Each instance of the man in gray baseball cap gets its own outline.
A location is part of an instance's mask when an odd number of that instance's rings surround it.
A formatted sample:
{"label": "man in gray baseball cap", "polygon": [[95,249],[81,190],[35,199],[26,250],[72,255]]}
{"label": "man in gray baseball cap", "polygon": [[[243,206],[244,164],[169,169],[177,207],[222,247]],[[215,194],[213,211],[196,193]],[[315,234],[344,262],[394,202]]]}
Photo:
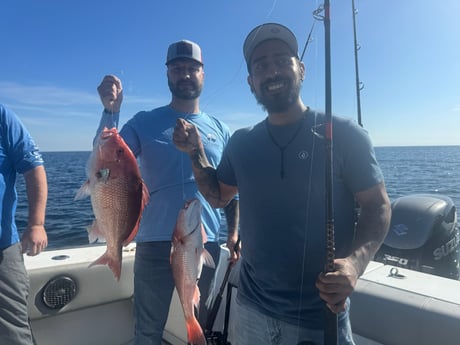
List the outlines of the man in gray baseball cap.
{"label": "man in gray baseball cap", "polygon": [[[184,118],[196,125],[204,137],[210,138],[206,144],[205,152],[216,166],[231,135],[228,126],[217,118],[200,110],[200,96],[204,83],[204,68],[201,50],[198,44],[188,40],[182,40],[169,45],[166,55],[166,73],[168,85],[171,92],[171,99],[169,103],[151,110],[138,112],[120,129],[120,134],[141,163],[141,174],[151,192],[149,202],[142,215],[142,219],[136,238],[136,255],[134,265],[134,309],[135,331],[133,345],[161,345],[164,326],[167,320],[169,308],[175,285],[170,260],[171,240],[177,217],[186,200],[198,198],[202,205],[202,222],[208,241],[203,245],[213,258],[216,268],[220,257],[219,232],[222,214],[203,199],[192,176],[192,166],[174,146],[172,134],[178,118]],[[112,128],[118,126],[123,93],[121,79],[109,74],[103,80],[98,90],[104,108],[98,133],[105,127]],[[205,340],[202,331],[206,325],[208,311],[205,304],[209,294],[209,288],[214,276],[215,268],[204,266],[197,284],[201,293],[201,301],[199,307],[198,323],[194,322],[190,325],[189,344],[204,344]],[[234,219],[236,206],[227,207],[226,216],[230,223],[238,225],[238,221]]]}
{"label": "man in gray baseball cap", "polygon": [[198,62],[203,65],[201,49],[197,43],[187,40],[180,40],[180,41],[173,43],[169,46],[167,54],[166,65],[167,65],[172,61],[179,58],[186,58],[194,60]]}

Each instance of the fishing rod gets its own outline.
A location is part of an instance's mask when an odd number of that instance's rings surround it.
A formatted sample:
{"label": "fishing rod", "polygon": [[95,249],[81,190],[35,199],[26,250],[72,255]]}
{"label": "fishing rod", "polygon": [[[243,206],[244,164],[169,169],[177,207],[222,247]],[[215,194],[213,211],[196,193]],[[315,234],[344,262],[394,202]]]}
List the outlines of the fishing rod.
{"label": "fishing rod", "polygon": [[[207,320],[205,331],[206,338],[208,345],[227,345],[226,336],[225,334],[213,332],[213,328],[216,317],[219,310],[223,295],[231,270],[234,264],[230,261],[228,264],[226,271],[219,290],[210,309]],[[237,252],[239,247],[240,241],[239,235],[237,241],[233,248],[234,252]]]}
{"label": "fishing rod", "polygon": [[[324,0],[324,17],[323,17],[325,37],[325,129],[326,165],[326,176],[325,180],[326,184],[326,258],[325,273],[334,272],[335,268],[334,262],[335,258],[334,220],[333,199],[333,136],[332,113],[331,70],[331,44],[330,21],[330,0]],[[324,345],[338,345],[338,323],[337,314],[333,313],[326,305],[325,310]]]}
{"label": "fishing rod", "polygon": [[300,61],[303,61],[303,58],[309,43],[311,42],[311,37],[314,27],[316,21],[313,21],[311,28],[307,37],[306,42],[304,46],[304,48],[300,57]]}
{"label": "fishing rod", "polygon": [[356,94],[357,100],[357,108],[358,124],[363,128],[361,113],[361,108],[360,93],[364,86],[362,82],[360,82],[358,64],[358,52],[360,48],[359,44],[357,42],[356,25],[356,21],[355,16],[356,18],[357,11],[355,7],[355,2],[356,1],[352,0],[352,11],[354,42],[354,49],[355,71]]}

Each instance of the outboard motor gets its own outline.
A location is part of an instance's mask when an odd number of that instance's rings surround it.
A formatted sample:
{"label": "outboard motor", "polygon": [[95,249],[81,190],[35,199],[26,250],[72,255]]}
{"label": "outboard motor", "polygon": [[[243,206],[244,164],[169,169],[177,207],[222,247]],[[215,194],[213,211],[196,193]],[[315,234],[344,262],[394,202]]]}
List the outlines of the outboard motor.
{"label": "outboard motor", "polygon": [[432,194],[417,194],[398,198],[392,204],[392,214],[389,233],[374,259],[383,263],[458,280],[460,275],[460,237],[457,222],[457,212],[452,200],[447,196]]}

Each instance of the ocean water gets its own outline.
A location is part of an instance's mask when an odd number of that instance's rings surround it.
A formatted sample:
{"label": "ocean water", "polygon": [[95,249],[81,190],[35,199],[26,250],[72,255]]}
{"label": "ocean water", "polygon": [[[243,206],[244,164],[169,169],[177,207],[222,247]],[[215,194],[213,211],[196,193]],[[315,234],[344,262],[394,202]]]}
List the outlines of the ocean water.
{"label": "ocean water", "polygon": [[[441,194],[451,197],[456,206],[460,208],[460,146],[430,146],[428,147],[376,147],[376,154],[383,172],[388,193],[392,201],[399,197],[419,193]],[[49,188],[46,222],[49,244],[48,249],[82,245],[88,244],[86,227],[92,223],[93,215],[89,198],[74,201],[76,192],[86,179],[85,166],[91,152],[43,152],[44,156]],[[27,221],[27,208],[23,177],[19,175],[17,184],[19,199],[16,220],[20,231],[25,228]]]}
{"label": "ocean water", "polygon": [[[90,156],[90,152],[43,152],[48,183],[48,199],[45,224],[48,236],[48,249],[68,247],[88,244],[87,228],[92,222],[94,218],[89,197],[81,200],[74,200],[77,191],[86,180],[86,164]],[[18,205],[16,215],[16,221],[19,231],[25,229],[27,222],[27,205],[23,175],[18,175],[17,181],[18,201]]]}

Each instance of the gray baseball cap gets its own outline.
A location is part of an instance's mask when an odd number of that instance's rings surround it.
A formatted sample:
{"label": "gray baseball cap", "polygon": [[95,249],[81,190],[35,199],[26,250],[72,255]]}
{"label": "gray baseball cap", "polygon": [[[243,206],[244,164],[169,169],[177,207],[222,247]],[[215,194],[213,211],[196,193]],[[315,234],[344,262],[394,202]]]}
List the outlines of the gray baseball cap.
{"label": "gray baseball cap", "polygon": [[255,48],[261,43],[267,40],[276,39],[283,41],[291,49],[293,54],[298,57],[298,45],[297,40],[295,36],[290,29],[280,24],[274,23],[265,23],[254,28],[248,35],[245,40],[243,48],[244,56],[247,64],[249,64],[252,55]]}
{"label": "gray baseball cap", "polygon": [[177,42],[173,43],[169,46],[167,54],[166,65],[170,63],[173,60],[179,58],[186,58],[191,59],[203,64],[201,49],[197,43],[187,40],[182,40]]}

